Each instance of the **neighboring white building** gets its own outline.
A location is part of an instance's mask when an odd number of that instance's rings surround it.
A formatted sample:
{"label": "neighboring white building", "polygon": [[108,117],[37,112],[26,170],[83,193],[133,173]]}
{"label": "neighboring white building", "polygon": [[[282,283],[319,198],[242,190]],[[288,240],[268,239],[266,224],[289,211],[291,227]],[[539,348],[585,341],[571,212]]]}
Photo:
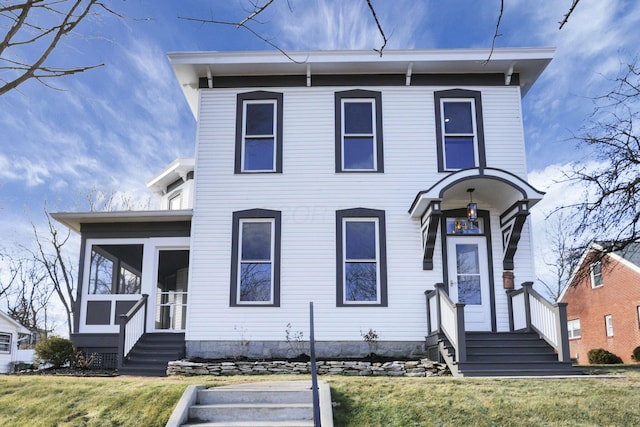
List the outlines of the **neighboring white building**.
{"label": "neighboring white building", "polygon": [[[468,331],[505,332],[511,328],[506,286],[535,279],[528,212],[544,195],[526,183],[526,162],[521,100],[553,57],[553,48],[494,49],[490,62],[488,49],[386,51],[382,56],[370,51],[291,52],[294,62],[277,52],[189,52],[168,55],[198,125],[194,159],[178,159],[148,183],[161,200],[161,212],[59,213],[53,217],[82,234],[78,303],[73,338],[75,344],[91,351],[113,352],[119,341],[118,319],[146,295],[146,333],[184,332],[186,355],[211,358],[239,356],[263,358],[287,356],[286,325],[308,337],[309,302],[314,301],[318,352],[325,356],[358,356],[368,351],[362,335],[372,329],[379,337],[377,353],[399,356],[424,353],[429,329],[425,292],[444,282],[451,300],[465,304],[463,328]],[[467,216],[470,205],[476,216]]]}
{"label": "neighboring white building", "polygon": [[31,332],[4,312],[0,311],[0,373],[6,373],[11,372],[12,364],[18,360],[18,341],[21,334],[29,334]]}

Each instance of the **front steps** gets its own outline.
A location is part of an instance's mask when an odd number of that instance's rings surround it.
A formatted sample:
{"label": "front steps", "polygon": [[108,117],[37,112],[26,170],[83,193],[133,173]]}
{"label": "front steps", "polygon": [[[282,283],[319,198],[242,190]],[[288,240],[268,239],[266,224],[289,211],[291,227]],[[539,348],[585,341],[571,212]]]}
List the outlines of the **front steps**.
{"label": "front steps", "polygon": [[142,336],[124,361],[123,366],[118,369],[119,375],[154,376],[166,376],[167,365],[169,361],[178,360],[184,357],[185,349],[185,344],[184,333],[149,333]]}
{"label": "front steps", "polygon": [[[191,386],[186,391],[167,424],[168,427],[219,426],[301,426],[314,426],[311,381],[280,381],[278,382],[265,382],[209,388]],[[323,427],[333,426],[329,386],[320,381],[319,387],[322,412],[321,417]]]}
{"label": "front steps", "polygon": [[571,362],[560,362],[554,349],[536,333],[528,333],[524,332],[512,333],[466,332],[467,361],[463,362],[455,362],[454,350],[447,340],[441,337],[439,342],[440,352],[455,376],[476,377],[552,376],[577,375],[581,373],[573,368]]}

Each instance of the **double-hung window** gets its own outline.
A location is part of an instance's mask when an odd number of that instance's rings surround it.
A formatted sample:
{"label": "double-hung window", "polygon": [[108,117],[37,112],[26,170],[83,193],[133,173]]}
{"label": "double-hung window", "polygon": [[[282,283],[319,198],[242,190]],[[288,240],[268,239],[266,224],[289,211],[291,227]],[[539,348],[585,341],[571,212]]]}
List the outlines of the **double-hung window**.
{"label": "double-hung window", "polygon": [[449,171],[477,167],[486,167],[486,161],[484,151],[484,142],[480,92],[457,89],[435,92],[436,123],[438,162],[439,171]]}
{"label": "double-hung window", "polygon": [[10,353],[11,351],[11,338],[12,338],[11,334],[1,333],[0,334],[0,353]]}
{"label": "double-hung window", "polygon": [[281,93],[275,93],[260,91],[242,94],[238,94],[237,98],[236,129],[236,154],[235,173],[270,172],[282,172],[282,103],[283,97]]}
{"label": "double-hung window", "polygon": [[336,216],[337,232],[337,306],[356,305],[366,305],[387,306],[386,254],[385,221],[384,211],[358,208],[338,211]]}
{"label": "double-hung window", "polygon": [[382,118],[381,107],[381,96],[380,92],[357,90],[339,92],[335,93],[336,113],[336,172],[383,172]]}
{"label": "double-hung window", "polygon": [[236,212],[233,216],[232,272],[231,295],[230,306],[249,305],[260,305],[279,306],[280,256],[280,224],[281,216],[280,212],[258,209]]}
{"label": "double-hung window", "polygon": [[605,315],[604,319],[605,321],[605,327],[606,335],[607,337],[611,337],[614,335],[613,330],[612,316],[610,315]]}
{"label": "double-hung window", "polygon": [[598,261],[590,265],[590,270],[591,284],[592,288],[595,288],[603,286],[602,267],[601,261]]}
{"label": "double-hung window", "polygon": [[570,320],[567,322],[568,332],[568,338],[571,339],[580,338],[581,336],[581,332],[580,319],[572,319],[574,320]]}

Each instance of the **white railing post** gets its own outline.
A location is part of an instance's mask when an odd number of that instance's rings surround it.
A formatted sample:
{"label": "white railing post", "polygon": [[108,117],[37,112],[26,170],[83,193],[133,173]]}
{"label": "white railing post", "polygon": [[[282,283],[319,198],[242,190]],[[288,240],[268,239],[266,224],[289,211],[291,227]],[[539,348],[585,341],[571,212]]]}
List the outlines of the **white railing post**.
{"label": "white railing post", "polygon": [[143,294],[141,299],[137,301],[127,314],[120,315],[120,327],[118,357],[118,368],[122,368],[125,359],[133,347],[146,332],[146,326],[147,306],[148,294]]}

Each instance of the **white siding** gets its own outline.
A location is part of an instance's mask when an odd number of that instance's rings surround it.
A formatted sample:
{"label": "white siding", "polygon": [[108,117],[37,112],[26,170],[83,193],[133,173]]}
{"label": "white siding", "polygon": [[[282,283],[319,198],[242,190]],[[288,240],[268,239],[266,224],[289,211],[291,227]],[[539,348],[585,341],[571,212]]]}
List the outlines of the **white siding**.
{"label": "white siding", "polygon": [[[439,243],[434,256],[434,271],[423,271],[420,223],[410,218],[407,211],[417,193],[428,188],[446,175],[437,173],[437,162],[433,91],[444,87],[359,87],[382,92],[384,147],[384,173],[335,173],[334,138],[334,92],[352,88],[304,88],[268,89],[284,93],[284,127],[283,174],[234,174],[236,90],[226,89],[202,90],[196,161],[196,181],[193,226],[191,240],[190,287],[187,340],[284,340],[287,322],[292,324],[292,329],[308,331],[308,301],[315,301],[316,340],[362,340],[361,333],[374,328],[382,341],[422,341],[426,332],[426,314],[424,292],[442,279],[442,255]],[[336,269],[335,210],[357,207],[377,209],[386,211],[388,287],[388,307],[336,307]],[[253,208],[280,210],[282,215],[281,307],[229,307],[232,212]],[[521,176],[526,175],[518,88],[473,88],[482,91],[485,136],[488,166],[507,169]],[[501,312],[506,305],[502,288],[502,248],[497,213],[492,211],[493,253],[497,297]],[[531,255],[518,253],[517,263],[528,263]],[[530,273],[517,270],[518,280]]]}

